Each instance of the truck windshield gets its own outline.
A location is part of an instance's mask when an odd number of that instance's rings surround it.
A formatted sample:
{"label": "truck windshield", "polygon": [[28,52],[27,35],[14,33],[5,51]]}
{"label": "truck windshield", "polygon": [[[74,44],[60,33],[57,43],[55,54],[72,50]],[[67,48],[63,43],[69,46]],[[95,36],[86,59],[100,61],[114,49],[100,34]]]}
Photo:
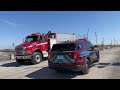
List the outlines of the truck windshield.
{"label": "truck windshield", "polygon": [[27,43],[31,42],[38,41],[38,36],[30,36],[26,38],[25,42]]}
{"label": "truck windshield", "polygon": [[54,44],[51,51],[71,51],[75,50],[75,44],[74,43],[70,43],[68,44]]}

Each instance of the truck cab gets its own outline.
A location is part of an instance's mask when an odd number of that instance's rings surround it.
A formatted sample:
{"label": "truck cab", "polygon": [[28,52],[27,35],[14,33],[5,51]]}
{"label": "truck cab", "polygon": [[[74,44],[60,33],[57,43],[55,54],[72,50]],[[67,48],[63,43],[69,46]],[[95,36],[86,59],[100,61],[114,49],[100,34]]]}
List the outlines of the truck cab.
{"label": "truck cab", "polygon": [[50,48],[48,44],[49,42],[48,43],[50,36],[52,39],[51,34],[52,36],[55,35],[50,33],[45,35],[40,33],[33,33],[33,34],[26,36],[24,43],[20,44],[21,45],[16,46],[15,50],[16,60],[18,63],[23,64],[25,61],[30,60],[31,60],[33,64],[37,64],[41,62],[43,58],[44,57],[48,57],[48,51]]}

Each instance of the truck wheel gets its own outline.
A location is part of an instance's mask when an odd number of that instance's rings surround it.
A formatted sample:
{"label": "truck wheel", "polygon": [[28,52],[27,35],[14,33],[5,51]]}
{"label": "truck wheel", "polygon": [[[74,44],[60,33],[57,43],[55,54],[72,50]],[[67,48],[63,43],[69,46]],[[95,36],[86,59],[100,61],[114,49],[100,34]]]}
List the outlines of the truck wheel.
{"label": "truck wheel", "polygon": [[37,64],[41,62],[42,60],[42,54],[38,52],[37,52],[33,53],[33,55],[31,61],[33,64]]}
{"label": "truck wheel", "polygon": [[16,59],[16,62],[20,64],[24,64],[25,60],[20,59]]}
{"label": "truck wheel", "polygon": [[82,73],[84,74],[88,74],[90,70],[90,63],[88,59],[87,58],[83,67]]}

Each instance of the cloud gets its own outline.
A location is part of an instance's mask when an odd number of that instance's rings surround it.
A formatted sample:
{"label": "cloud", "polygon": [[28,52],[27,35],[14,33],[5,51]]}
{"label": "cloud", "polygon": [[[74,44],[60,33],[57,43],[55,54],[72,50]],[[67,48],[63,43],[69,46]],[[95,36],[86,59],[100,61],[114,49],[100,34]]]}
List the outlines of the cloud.
{"label": "cloud", "polygon": [[18,25],[17,24],[9,21],[7,20],[0,19],[1,21],[7,24],[14,26]]}

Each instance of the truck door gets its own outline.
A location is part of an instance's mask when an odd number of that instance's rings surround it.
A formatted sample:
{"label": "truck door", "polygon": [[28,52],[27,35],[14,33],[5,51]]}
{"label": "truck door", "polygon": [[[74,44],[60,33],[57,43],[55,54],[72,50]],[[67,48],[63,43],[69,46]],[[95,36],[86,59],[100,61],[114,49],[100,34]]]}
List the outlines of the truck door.
{"label": "truck door", "polygon": [[48,46],[46,41],[45,40],[44,34],[43,36],[42,34],[39,38],[39,41],[38,48],[43,51],[48,49]]}

